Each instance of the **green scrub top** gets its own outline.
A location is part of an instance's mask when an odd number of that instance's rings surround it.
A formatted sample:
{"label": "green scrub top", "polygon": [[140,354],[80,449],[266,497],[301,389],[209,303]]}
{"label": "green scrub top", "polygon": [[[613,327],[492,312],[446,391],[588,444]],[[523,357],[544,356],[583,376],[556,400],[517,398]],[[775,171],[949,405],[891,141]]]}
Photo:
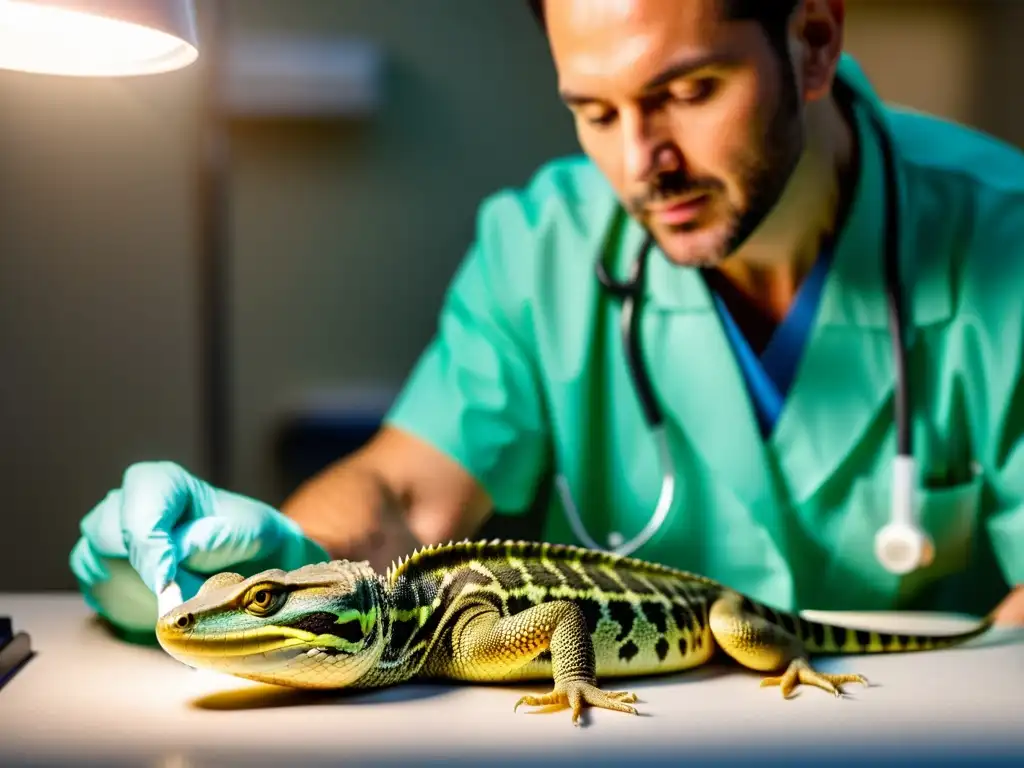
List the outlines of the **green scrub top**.
{"label": "green scrub top", "polygon": [[[861,168],[848,220],[838,237],[818,308],[782,411],[768,437],[763,437],[739,366],[706,284],[696,270],[672,266],[656,247],[649,264],[640,323],[642,350],[661,406],[676,468],[676,497],[666,522],[635,556],[708,575],[782,609],[989,611],[1024,574],[1024,155],[961,125],[883,105],[855,61],[844,55],[838,74],[859,96],[855,106]],[[600,254],[616,279],[626,277],[644,232],[623,210],[603,175],[584,157],[568,157],[544,165],[523,189],[501,191],[482,203],[475,240],[449,288],[436,332],[385,421],[421,438],[461,463],[490,493],[498,514],[523,514],[555,473],[563,475],[591,536],[603,543],[613,531],[630,540],[646,525],[655,508],[662,480],[657,452],[627,371],[619,328],[620,303],[600,288],[593,267]],[[867,120],[873,109],[884,116],[893,143],[901,201],[901,277],[908,295],[909,373],[920,518],[936,544],[935,562],[904,577],[886,572],[874,557],[874,535],[888,521],[896,432],[893,419],[894,371],[883,271],[884,180],[880,142]],[[545,496],[544,540],[577,544],[556,492]]]}

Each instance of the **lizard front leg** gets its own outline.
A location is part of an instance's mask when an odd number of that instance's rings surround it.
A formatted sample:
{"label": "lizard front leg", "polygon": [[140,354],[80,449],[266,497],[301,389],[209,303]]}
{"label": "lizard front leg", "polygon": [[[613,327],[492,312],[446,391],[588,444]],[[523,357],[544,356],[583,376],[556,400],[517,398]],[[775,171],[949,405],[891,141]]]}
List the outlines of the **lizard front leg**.
{"label": "lizard front leg", "polygon": [[470,680],[497,680],[516,677],[515,673],[545,650],[550,651],[554,687],[550,693],[539,696],[525,695],[516,702],[514,711],[521,705],[538,706],[560,705],[572,708],[572,723],[577,726],[583,704],[634,714],[636,710],[626,702],[636,702],[636,695],[624,691],[606,692],[597,687],[594,647],[583,614],[577,605],[569,601],[555,601],[538,605],[511,616],[502,617],[494,606],[477,606],[463,613],[452,630],[452,656],[449,672],[454,677]]}
{"label": "lizard front leg", "polygon": [[776,676],[765,677],[760,686],[779,686],[783,696],[788,698],[798,684],[813,685],[838,697],[842,695],[841,684],[855,682],[867,684],[867,680],[859,674],[827,674],[818,672],[811,667],[803,644],[797,636],[757,614],[743,609],[741,596],[731,592],[715,601],[710,610],[710,627],[716,642],[729,656],[752,670],[766,672],[782,672]]}

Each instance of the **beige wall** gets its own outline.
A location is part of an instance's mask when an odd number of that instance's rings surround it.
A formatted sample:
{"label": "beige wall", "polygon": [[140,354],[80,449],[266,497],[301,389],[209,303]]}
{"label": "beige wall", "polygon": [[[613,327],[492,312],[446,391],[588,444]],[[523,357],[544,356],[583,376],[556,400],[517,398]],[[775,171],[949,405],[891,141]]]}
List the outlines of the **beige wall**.
{"label": "beige wall", "polygon": [[846,49],[858,59],[883,95],[889,100],[966,122],[973,120],[975,110],[974,85],[978,80],[981,62],[979,28],[983,19],[975,9],[979,5],[998,5],[999,0],[977,2],[920,0],[852,0],[848,4]]}
{"label": "beige wall", "polygon": [[[281,494],[271,448],[283,407],[306,392],[368,385],[397,386],[430,334],[443,289],[472,236],[474,209],[482,196],[501,186],[521,183],[547,155],[576,150],[567,116],[556,101],[544,44],[517,0],[387,0],[386,19],[379,0],[236,0],[229,5],[235,29],[360,34],[381,44],[388,62],[385,106],[380,113],[355,123],[236,123],[231,131],[234,165],[231,270],[232,488],[277,502]],[[158,457],[178,460],[204,473],[199,387],[194,177],[198,69],[142,80],[98,83],[0,73],[0,396],[0,499],[0,590],[73,586],[65,561],[81,517],[135,460]],[[1024,31],[1022,15],[1005,3],[850,1],[849,46],[888,98],[986,127],[1012,139],[1024,138],[1024,116],[992,86],[993,61],[1002,62],[1005,83],[1015,76],[1007,67],[1023,57],[1007,28]]]}
{"label": "beige wall", "polygon": [[283,408],[309,392],[398,385],[429,338],[443,290],[472,237],[475,211],[481,197],[504,185],[521,183],[550,154],[576,151],[569,115],[557,100],[544,40],[518,2],[389,0],[385,15],[376,2],[243,3],[233,3],[236,24],[254,32],[267,29],[314,34],[323,28],[366,37],[379,43],[387,60],[385,105],[380,113],[353,125],[241,125],[234,131],[236,226],[233,278],[235,289],[235,415],[233,478],[241,491],[279,500],[270,445]]}
{"label": "beige wall", "polygon": [[197,334],[191,183],[195,72],[177,73],[153,82],[77,82],[0,71],[0,325],[0,589],[71,586],[66,556],[76,537],[78,520],[118,479],[125,465],[142,456],[170,456],[193,464],[200,450],[197,415],[195,342]]}

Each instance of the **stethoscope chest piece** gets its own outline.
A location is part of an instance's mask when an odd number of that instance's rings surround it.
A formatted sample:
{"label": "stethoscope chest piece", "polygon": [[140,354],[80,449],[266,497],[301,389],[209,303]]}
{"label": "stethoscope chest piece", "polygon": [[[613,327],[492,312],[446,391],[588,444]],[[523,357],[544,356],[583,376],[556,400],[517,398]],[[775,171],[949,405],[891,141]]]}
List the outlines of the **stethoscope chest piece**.
{"label": "stethoscope chest piece", "polygon": [[899,575],[905,575],[919,568],[929,566],[934,561],[934,547],[930,538],[924,531],[915,525],[898,522],[891,522],[878,531],[875,541],[875,553],[878,560],[889,572]]}
{"label": "stethoscope chest piece", "polygon": [[934,560],[935,553],[933,541],[919,523],[916,493],[916,460],[910,456],[899,455],[895,457],[893,465],[893,481],[891,505],[891,521],[876,532],[874,547],[876,558],[888,572],[898,575],[905,575],[919,568],[929,566]]}
{"label": "stethoscope chest piece", "polygon": [[[934,562],[935,550],[932,540],[919,522],[915,490],[917,480],[909,420],[910,408],[904,316],[904,300],[900,278],[899,192],[893,150],[880,114],[873,113],[871,119],[877,131],[884,162],[885,209],[883,259],[889,320],[897,382],[894,408],[897,437],[897,449],[893,467],[893,487],[890,521],[875,533],[874,554],[883,568],[892,574],[904,575]],[[642,531],[628,542],[618,533],[609,534],[608,546],[618,554],[631,554],[652,538],[666,519],[674,500],[675,470],[664,427],[663,417],[641,354],[638,317],[649,255],[654,247],[654,237],[647,231],[625,282],[613,279],[603,265],[603,254],[599,254],[594,268],[602,289],[621,302],[621,328],[627,363],[644,416],[656,441],[663,470],[662,486],[655,512]],[[559,477],[558,487],[569,522],[577,538],[590,548],[603,549],[589,534],[573,501],[564,477]],[[855,94],[843,83],[837,80],[837,86],[847,92],[851,103]]]}

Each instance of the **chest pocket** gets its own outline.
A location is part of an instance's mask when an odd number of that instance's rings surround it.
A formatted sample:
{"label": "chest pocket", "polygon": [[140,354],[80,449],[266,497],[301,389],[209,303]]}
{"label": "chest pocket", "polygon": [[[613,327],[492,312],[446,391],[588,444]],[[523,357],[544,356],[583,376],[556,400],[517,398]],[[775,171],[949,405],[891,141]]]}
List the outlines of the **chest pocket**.
{"label": "chest pocket", "polygon": [[971,550],[978,521],[982,487],[981,475],[973,475],[969,481],[947,487],[933,488],[921,487],[916,491],[920,510],[920,523],[932,538],[935,548],[935,560],[929,568],[922,570],[922,576],[931,580],[965,569],[969,564]]}
{"label": "chest pocket", "polygon": [[[935,548],[935,560],[930,566],[913,572],[898,580],[899,592],[896,602],[898,606],[911,606],[932,610],[949,610],[955,606],[945,604],[949,599],[959,605],[958,610],[980,610],[968,604],[974,601],[963,594],[964,584],[971,582],[972,558],[978,550],[976,545],[982,504],[982,476],[976,475],[969,480],[952,486],[937,488],[922,488],[918,490],[921,524],[932,538]],[[967,576],[966,582],[960,579],[959,575]]]}
{"label": "chest pocket", "polygon": [[974,473],[967,481],[944,487],[918,486],[915,490],[919,523],[931,538],[934,546],[934,558],[931,564],[903,576],[889,573],[876,559],[874,551],[875,534],[891,520],[891,481],[885,474],[856,481],[846,506],[837,511],[834,548],[823,584],[830,603],[841,603],[850,610],[894,609],[905,599],[911,598],[920,590],[949,575],[961,572],[969,567],[979,520],[983,482],[982,475]]}

